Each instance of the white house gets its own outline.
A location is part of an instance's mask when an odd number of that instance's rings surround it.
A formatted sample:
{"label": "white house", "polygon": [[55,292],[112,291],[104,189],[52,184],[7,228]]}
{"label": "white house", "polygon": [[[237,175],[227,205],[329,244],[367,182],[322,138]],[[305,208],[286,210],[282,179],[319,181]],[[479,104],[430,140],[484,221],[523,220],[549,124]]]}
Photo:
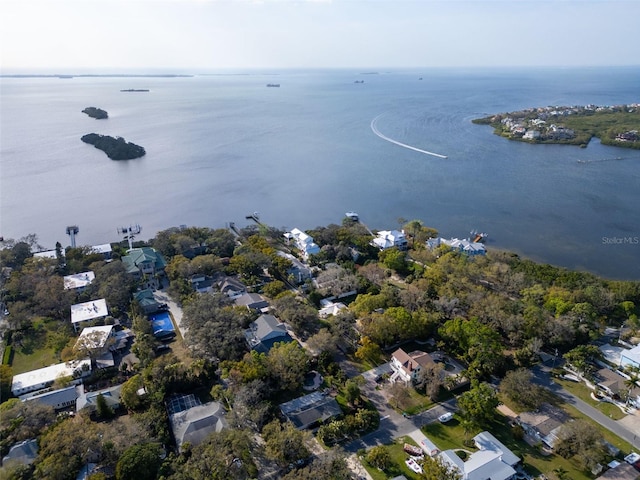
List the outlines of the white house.
{"label": "white house", "polygon": [[640,345],[638,345],[633,348],[629,350],[622,350],[620,358],[620,366],[623,367],[628,367],[626,366],[640,368]]}
{"label": "white house", "polygon": [[390,248],[395,247],[401,250],[407,250],[408,243],[404,233],[404,231],[393,230],[391,231],[379,231],[376,237],[372,240],[373,245],[377,247],[382,250]]}
{"label": "white house", "polygon": [[44,389],[50,387],[59,377],[72,377],[71,383],[76,384],[80,382],[82,377],[88,376],[91,372],[91,363],[89,359],[85,359],[77,361],[61,363],[15,375],[13,378],[11,390],[14,395],[18,396]]}
{"label": "white house", "polygon": [[77,304],[71,306],[71,321],[76,332],[80,323],[92,320],[96,320],[108,316],[108,311],[105,298],[93,301]]}
{"label": "white house", "polygon": [[442,245],[448,246],[450,248],[470,256],[482,255],[486,255],[486,247],[481,242],[473,242],[468,239],[461,239],[455,238],[447,239],[440,237],[427,240],[426,244],[429,249],[434,249]]}
{"label": "white house", "polygon": [[462,476],[462,480],[510,480],[515,478],[517,471],[513,468],[521,459],[513,453],[490,433],[485,431],[475,436],[474,439],[475,444],[479,451],[473,453],[464,461],[452,450],[443,451],[440,456],[443,462],[459,471]]}
{"label": "white house", "polygon": [[394,372],[390,378],[391,383],[397,380],[401,380],[408,383],[416,379],[417,375],[421,368],[434,363],[433,358],[428,353],[420,351],[415,351],[408,354],[400,348],[392,354],[390,365]]}
{"label": "white house", "polygon": [[92,271],[86,271],[88,272],[77,273],[79,274],[68,275],[63,277],[64,287],[65,290],[75,290],[79,292],[83,291],[84,289],[94,281],[95,277],[95,273]]}
{"label": "white house", "polygon": [[293,228],[289,233],[289,235],[284,235],[288,239],[292,238],[295,242],[297,248],[301,251],[303,258],[308,259],[310,255],[318,254],[320,252],[320,248],[314,241],[312,237],[297,228]]}
{"label": "white house", "polygon": [[109,346],[108,343],[114,343],[115,336],[114,327],[113,325],[106,325],[104,326],[88,327],[83,329],[76,342],[75,346],[77,347],[81,345],[92,350],[98,350]]}

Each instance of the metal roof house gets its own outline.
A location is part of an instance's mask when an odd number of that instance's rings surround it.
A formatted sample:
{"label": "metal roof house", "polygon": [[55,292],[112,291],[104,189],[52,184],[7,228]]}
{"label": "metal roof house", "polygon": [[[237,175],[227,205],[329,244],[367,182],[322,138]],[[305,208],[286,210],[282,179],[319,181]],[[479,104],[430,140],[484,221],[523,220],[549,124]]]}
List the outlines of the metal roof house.
{"label": "metal roof house", "polygon": [[443,451],[440,455],[441,459],[447,464],[458,470],[462,476],[462,480],[510,480],[515,478],[517,472],[514,468],[516,464],[520,462],[520,458],[513,453],[490,433],[485,431],[475,436],[473,440],[479,451],[473,453],[464,461],[452,450]]}

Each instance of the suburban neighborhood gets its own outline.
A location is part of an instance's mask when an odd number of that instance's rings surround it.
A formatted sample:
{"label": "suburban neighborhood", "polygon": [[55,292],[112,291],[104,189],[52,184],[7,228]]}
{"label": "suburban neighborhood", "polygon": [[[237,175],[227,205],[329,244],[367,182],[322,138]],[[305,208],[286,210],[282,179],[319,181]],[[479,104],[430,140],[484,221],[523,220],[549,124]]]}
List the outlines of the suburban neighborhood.
{"label": "suburban neighborhood", "polygon": [[182,226],[163,231],[147,242],[126,240],[96,247],[39,248],[34,237],[3,242],[1,279],[2,381],[0,440],[3,478],[92,479],[229,479],[457,479],[461,480],[566,479],[640,479],[640,285],[636,282],[616,282],[529,261],[487,246],[487,234],[445,238],[419,220],[401,221],[398,229],[371,231],[354,212],[348,212],[341,225],[281,231],[261,223],[256,213],[247,227],[218,229]]}

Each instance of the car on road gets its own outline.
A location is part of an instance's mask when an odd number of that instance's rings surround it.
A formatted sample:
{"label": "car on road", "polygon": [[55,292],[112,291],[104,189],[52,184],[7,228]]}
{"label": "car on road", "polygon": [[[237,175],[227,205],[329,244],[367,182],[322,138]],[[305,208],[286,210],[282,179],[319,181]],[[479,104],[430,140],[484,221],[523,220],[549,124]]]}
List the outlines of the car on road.
{"label": "car on road", "polygon": [[453,413],[451,412],[446,412],[438,417],[438,420],[442,423],[446,423],[451,420],[453,419]]}

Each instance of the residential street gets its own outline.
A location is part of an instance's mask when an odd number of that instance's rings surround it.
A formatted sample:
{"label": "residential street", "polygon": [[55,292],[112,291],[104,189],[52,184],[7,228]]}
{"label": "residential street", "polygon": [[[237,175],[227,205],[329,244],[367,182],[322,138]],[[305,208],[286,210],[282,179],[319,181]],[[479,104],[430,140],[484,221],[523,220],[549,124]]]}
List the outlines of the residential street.
{"label": "residential street", "polygon": [[[628,418],[618,421],[614,420],[601,413],[601,412],[575,396],[566,390],[560,385],[552,381],[549,367],[538,366],[532,369],[534,382],[549,389],[567,403],[573,406],[581,412],[620,437],[633,445],[636,449],[640,449],[640,416],[637,411],[630,422]],[[631,423],[632,430],[628,429]]]}

